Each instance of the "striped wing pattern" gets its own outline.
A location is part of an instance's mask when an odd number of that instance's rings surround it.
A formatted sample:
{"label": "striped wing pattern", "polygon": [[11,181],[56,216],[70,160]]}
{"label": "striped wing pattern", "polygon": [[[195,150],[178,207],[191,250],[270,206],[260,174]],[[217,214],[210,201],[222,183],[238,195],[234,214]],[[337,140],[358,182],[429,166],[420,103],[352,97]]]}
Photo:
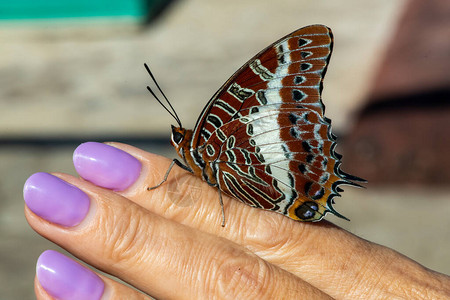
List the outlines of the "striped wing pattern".
{"label": "striped wing pattern", "polygon": [[282,38],[265,49],[252,58],[231,77],[212,98],[204,109],[194,129],[188,150],[195,154],[205,164],[209,164],[214,180],[214,184],[224,192],[251,206],[275,211],[296,220],[307,221],[318,221],[328,212],[341,217],[332,206],[334,197],[339,196],[340,184],[358,185],[351,180],[361,180],[340,170],[340,155],[334,152],[335,138],[331,131],[330,120],[324,117],[324,106],[321,99],[322,82],[332,50],[333,40],[331,30],[324,25],[312,25],[298,30]]}

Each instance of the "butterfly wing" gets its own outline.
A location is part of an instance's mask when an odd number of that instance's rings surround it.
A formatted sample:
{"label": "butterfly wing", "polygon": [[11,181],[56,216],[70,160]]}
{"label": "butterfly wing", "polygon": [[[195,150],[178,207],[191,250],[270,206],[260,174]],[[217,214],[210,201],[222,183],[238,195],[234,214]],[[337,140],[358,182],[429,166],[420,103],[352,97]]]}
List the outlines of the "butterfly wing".
{"label": "butterfly wing", "polygon": [[212,167],[220,189],[252,206],[273,210],[297,220],[311,221],[320,220],[328,211],[340,216],[332,207],[333,197],[339,195],[339,184],[355,184],[351,181],[360,179],[340,171],[340,156],[334,152],[335,139],[331,131],[330,120],[324,117],[324,106],[321,100],[322,84],[332,49],[333,40],[331,30],[324,25],[312,25],[293,32],[263,50],[245,64],[226,82],[212,98],[204,109],[196,125],[191,142],[191,149],[196,149]]}
{"label": "butterfly wing", "polygon": [[320,98],[323,78],[332,49],[333,40],[331,31],[328,27],[321,25],[312,25],[300,29],[282,38],[266,48],[252,58],[237,71],[231,77],[213,96],[203,110],[196,124],[193,138],[191,142],[191,148],[197,148],[205,144],[214,130],[219,127],[218,119],[222,125],[233,119],[246,113],[245,108],[267,104],[264,98],[288,93],[293,87],[300,91],[294,93],[298,97],[308,92],[308,99],[303,99],[302,103],[323,114],[324,108]]}

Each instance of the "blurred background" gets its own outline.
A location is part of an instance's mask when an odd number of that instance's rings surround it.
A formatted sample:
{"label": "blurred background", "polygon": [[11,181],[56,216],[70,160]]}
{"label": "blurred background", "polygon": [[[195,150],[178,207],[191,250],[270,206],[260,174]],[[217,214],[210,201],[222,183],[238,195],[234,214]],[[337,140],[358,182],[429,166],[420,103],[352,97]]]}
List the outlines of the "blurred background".
{"label": "blurred background", "polygon": [[148,0],[66,0],[18,1],[0,0],[0,299],[34,299],[33,286],[36,259],[44,249],[59,249],[29,229],[23,214],[22,186],[28,176],[37,171],[57,171],[75,174],[72,164],[72,152],[78,144],[87,141],[121,141],[171,158],[176,156],[169,143],[171,118],[145,89],[150,80],[143,66],[147,61],[187,128],[192,128],[202,108],[218,88],[244,63],[258,51],[287,33],[306,25],[320,23],[332,27],[335,38],[335,48],[324,84],[323,99],[339,140],[338,152],[343,154],[343,170],[369,180],[366,189],[347,188],[335,207],[352,221],[348,222],[329,216],[328,220],[366,239],[392,248],[437,271],[450,274],[450,157],[450,98],[450,2],[445,0],[345,0],[323,1],[299,0],[264,1]]}

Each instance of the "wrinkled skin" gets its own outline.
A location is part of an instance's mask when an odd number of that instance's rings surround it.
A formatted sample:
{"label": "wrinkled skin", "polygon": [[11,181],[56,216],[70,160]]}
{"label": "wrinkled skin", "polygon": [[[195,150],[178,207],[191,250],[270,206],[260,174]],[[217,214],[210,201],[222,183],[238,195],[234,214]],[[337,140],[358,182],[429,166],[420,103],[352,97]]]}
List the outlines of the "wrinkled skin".
{"label": "wrinkled skin", "polygon": [[[88,193],[91,200],[91,208],[87,217],[76,227],[65,228],[41,219],[26,207],[25,214],[30,226],[41,235],[64,248],[83,261],[130,284],[140,290],[159,299],[317,299],[324,298],[347,299],[439,299],[450,298],[450,277],[432,271],[390,249],[362,239],[328,222],[312,223],[297,222],[278,214],[249,207],[226,196],[223,197],[226,216],[226,227],[221,226],[221,211],[216,190],[189,173],[175,166],[167,182],[155,190],[147,191],[147,187],[158,184],[170,163],[168,159],[122,144],[110,144],[129,153],[141,161],[142,167],[140,178],[130,187],[124,191],[116,192],[96,186],[82,179],[63,174],[54,174]],[[151,299],[147,296],[118,282],[100,275],[106,286],[103,299]],[[38,300],[51,298],[35,279],[35,290]]]}

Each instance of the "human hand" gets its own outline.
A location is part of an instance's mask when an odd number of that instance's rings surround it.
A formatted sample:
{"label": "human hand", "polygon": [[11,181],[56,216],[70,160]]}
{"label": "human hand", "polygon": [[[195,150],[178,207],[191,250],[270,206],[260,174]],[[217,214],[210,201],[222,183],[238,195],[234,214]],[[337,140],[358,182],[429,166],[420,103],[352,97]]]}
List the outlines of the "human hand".
{"label": "human hand", "polygon": [[[450,277],[427,269],[391,249],[363,240],[328,222],[312,223],[296,222],[279,214],[250,207],[224,195],[226,226],[221,227],[221,213],[217,190],[180,168],[173,169],[167,182],[155,190],[147,191],[147,187],[157,185],[170,164],[169,160],[127,145],[113,143],[109,145],[88,142],[76,150],[75,166],[82,179],[59,173],[53,175],[38,173],[29,178],[24,188],[25,214],[30,226],[41,235],[59,245],[83,261],[130,284],[140,290],[159,299],[318,299],[323,298],[350,299],[439,299],[450,298]],[[47,251],[39,258],[35,285],[36,299],[149,299],[149,297],[123,284],[92,271],[53,251]]]}

